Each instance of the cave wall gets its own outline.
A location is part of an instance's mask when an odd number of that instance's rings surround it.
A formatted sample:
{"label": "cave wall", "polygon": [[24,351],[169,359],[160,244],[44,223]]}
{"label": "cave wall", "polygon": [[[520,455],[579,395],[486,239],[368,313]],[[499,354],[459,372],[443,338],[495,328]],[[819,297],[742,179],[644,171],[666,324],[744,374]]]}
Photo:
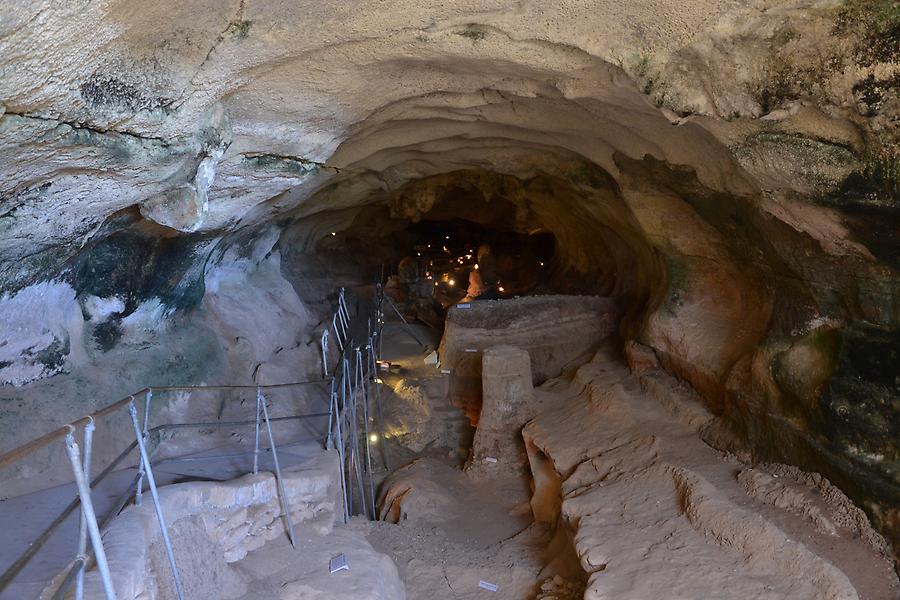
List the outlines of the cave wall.
{"label": "cave wall", "polygon": [[[900,530],[898,471],[900,280],[898,186],[898,16],[891,0],[782,0],[615,3],[479,2],[297,3],[191,0],[179,3],[96,2],[7,2],[0,14],[0,452],[147,384],[282,381],[316,373],[316,344],[336,283],[354,276],[352,257],[328,245],[331,231],[391,229],[391,221],[415,221],[441,201],[447,186],[469,186],[487,203],[500,198],[517,206],[514,228],[543,227],[558,238],[551,276],[557,291],[608,293],[623,309],[620,338],[699,390],[720,420],[707,439],[737,451],[819,470],[853,496],[897,543]],[[48,454],[17,471],[0,474],[4,483],[64,473]],[[186,416],[185,404],[172,401],[174,414]]]}

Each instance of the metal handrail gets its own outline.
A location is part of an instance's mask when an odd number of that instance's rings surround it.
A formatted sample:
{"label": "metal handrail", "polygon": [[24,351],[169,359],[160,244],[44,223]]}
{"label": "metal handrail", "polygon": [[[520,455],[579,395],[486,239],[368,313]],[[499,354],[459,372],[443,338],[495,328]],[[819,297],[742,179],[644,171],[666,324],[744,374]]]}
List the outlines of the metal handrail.
{"label": "metal handrail", "polygon": [[330,378],[305,381],[265,385],[253,385],[171,386],[146,387],[89,415],[80,418],[47,433],[5,453],[0,456],[0,469],[7,467],[56,440],[65,437],[71,427],[77,428],[88,424],[91,419],[95,420],[113,413],[120,409],[125,407],[137,396],[151,392],[197,391],[255,390],[259,388],[266,389],[274,389],[307,385],[321,383],[330,383]]}
{"label": "metal handrail", "polygon": [[[329,440],[331,433],[331,421],[337,411],[334,377],[327,377],[327,337],[323,335],[323,365],[326,377],[322,379],[264,385],[173,385],[143,388],[91,414],[73,421],[0,455],[0,469],[6,468],[61,438],[65,438],[67,449],[79,491],[78,495],[28,547],[25,551],[0,577],[0,590],[5,589],[75,509],[82,508],[78,553],[65,578],[53,597],[60,597],[77,580],[76,596],[81,597],[81,580],[89,558],[85,545],[88,532],[99,562],[105,562],[100,533],[133,495],[138,505],[144,476],[148,478],[179,597],[184,598],[171,550],[153,476],[151,463],[145,444],[150,434],[167,429],[256,425],[256,448],[254,452],[254,472],[256,472],[260,438],[259,434],[260,416],[264,419],[276,468],[276,476],[291,543],[295,542],[271,429],[271,422],[329,416]],[[257,395],[256,420],[164,424],[148,429],[149,405],[154,392],[209,392],[231,390],[255,390]],[[92,429],[94,422],[125,407],[129,408],[136,437],[99,475],[90,481],[90,443],[85,444],[84,466],[79,462],[79,448],[72,434],[81,426]],[[263,391],[324,383],[330,384],[329,412],[269,418]],[[112,510],[99,525],[90,502],[91,490],[113,471],[136,447],[140,449],[139,473],[115,502]],[[341,360],[350,348],[350,315],[342,288],[334,321],[337,341],[341,349]],[[146,394],[143,431],[138,423],[134,398]],[[101,567],[107,599],[115,599],[108,571]]]}
{"label": "metal handrail", "polygon": [[[6,467],[61,438],[81,425],[87,426],[98,419],[114,413],[130,404],[136,397],[149,392],[168,392],[189,391],[194,392],[240,390],[268,390],[304,386],[314,384],[330,383],[330,380],[319,379],[304,381],[265,385],[158,386],[145,388],[99,410],[36,438],[0,456],[0,468]],[[81,504],[80,496],[74,499],[45,529],[27,548],[19,558],[0,575],[0,590],[5,589],[34,556],[46,543],[58,528]],[[254,420],[222,421],[161,424],[150,429],[146,433],[153,434],[166,430],[204,427],[229,427],[255,424],[255,419]],[[94,488],[119,466],[134,450],[139,445],[135,439],[120,454],[95,477],[90,480],[89,487]],[[141,477],[140,473],[123,493],[100,525],[101,532],[135,493],[134,485]],[[330,416],[328,412],[311,413],[270,418],[270,422],[277,422]],[[64,587],[69,588],[76,578],[67,576]]]}

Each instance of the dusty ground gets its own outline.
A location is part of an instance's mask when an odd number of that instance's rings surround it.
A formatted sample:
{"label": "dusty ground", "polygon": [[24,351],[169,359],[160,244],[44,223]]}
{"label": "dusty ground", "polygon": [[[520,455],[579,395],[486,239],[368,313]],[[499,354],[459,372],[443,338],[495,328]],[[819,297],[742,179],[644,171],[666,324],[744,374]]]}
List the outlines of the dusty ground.
{"label": "dusty ground", "polygon": [[[281,537],[252,553],[234,566],[246,582],[248,593],[238,600],[278,599],[283,600],[395,600],[402,597],[394,566],[388,558],[374,551],[364,538],[352,529],[338,526],[327,536],[318,535],[311,527],[298,527],[298,544],[295,550],[286,538]],[[339,554],[346,555],[350,569],[329,573],[329,560]]]}
{"label": "dusty ground", "polygon": [[[554,509],[563,516],[555,523],[530,523],[530,476],[524,471],[519,479],[491,476],[490,466],[461,470],[461,448],[446,431],[427,443],[423,454],[393,448],[395,466],[414,456],[422,457],[392,474],[381,494],[389,496],[383,514],[398,523],[355,521],[351,527],[365,534],[374,548],[394,558],[410,599],[459,599],[492,597],[512,600],[587,598],[648,600],[654,598],[781,598],[894,600],[900,588],[879,536],[873,532],[861,512],[823,478],[780,465],[749,466],[702,443],[697,431],[712,417],[671,380],[662,376],[644,387],[614,354],[603,352],[571,379],[554,379],[538,389],[544,410],[526,432],[558,471],[564,503]],[[419,390],[438,390],[417,399],[434,417],[455,411],[443,386],[432,383],[448,376],[436,367],[423,367],[421,350],[411,340],[393,344],[404,333],[388,329],[393,361],[404,366],[393,382],[415,376]],[[480,580],[499,585],[494,595],[478,587]]]}

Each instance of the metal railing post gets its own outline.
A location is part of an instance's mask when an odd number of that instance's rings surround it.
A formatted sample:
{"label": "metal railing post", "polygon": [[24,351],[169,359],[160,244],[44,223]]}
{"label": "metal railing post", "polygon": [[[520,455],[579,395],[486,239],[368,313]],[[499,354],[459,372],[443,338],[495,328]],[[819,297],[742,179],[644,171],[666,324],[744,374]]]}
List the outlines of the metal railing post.
{"label": "metal railing post", "polygon": [[135,405],[133,399],[128,407],[145,473],[153,500],[164,544],[173,575],[177,595],[180,600],[184,600],[184,593],[181,580],[178,571],[172,547],[159,498],[154,476],[139,424]]}
{"label": "metal railing post", "polygon": [[334,444],[333,425],[336,412],[336,406],[335,391],[336,381],[334,377],[332,377],[329,396],[329,416],[325,444],[325,449],[329,450],[334,448]]}
{"label": "metal railing post", "polygon": [[335,410],[335,425],[340,465],[339,466],[341,487],[343,503],[343,515],[345,524],[349,521],[348,505],[347,500],[347,489],[344,469],[345,449],[342,431],[342,413],[338,404],[338,397],[337,393],[333,388],[332,393],[332,400]]}
{"label": "metal railing post", "polygon": [[326,379],[329,377],[328,368],[328,362],[327,357],[329,348],[328,343],[329,332],[327,328],[323,330],[321,338],[321,344],[323,363],[323,368],[324,376]]}
{"label": "metal railing post", "polygon": [[378,363],[377,356],[375,352],[375,344],[374,340],[370,340],[370,345],[373,350],[370,354],[374,394],[375,398],[376,416],[378,432],[380,439],[379,449],[385,469],[390,471],[390,463],[387,451],[384,432],[384,421],[382,405],[381,393],[378,374]]}
{"label": "metal railing post", "polygon": [[363,359],[363,349],[357,348],[357,357],[359,376],[359,384],[360,396],[363,412],[363,421],[364,429],[366,470],[368,475],[370,518],[375,521],[375,506],[374,489],[373,472],[371,456],[371,443],[368,424],[369,420],[368,413],[368,393],[369,379],[367,375],[368,367],[368,358]]}
{"label": "metal railing post", "polygon": [[[152,399],[152,390],[148,388],[145,397],[143,431],[144,443],[146,444],[147,437],[149,429],[148,423],[149,423],[150,406]],[[135,506],[142,506],[142,493],[144,472],[142,463],[139,469],[139,475],[135,495]]]}
{"label": "metal railing post", "polygon": [[257,388],[256,405],[255,430],[255,443],[253,465],[253,474],[258,474],[259,458],[260,425],[260,416],[261,392],[259,388]]}
{"label": "metal railing post", "polygon": [[420,340],[413,330],[411,326],[399,310],[390,297],[386,295],[385,298],[388,302],[391,307],[397,315],[401,320],[406,330],[415,341],[425,350],[427,350],[427,345]]}
{"label": "metal railing post", "polygon": [[[84,573],[87,561],[86,557],[87,543],[87,524],[83,512],[81,512],[79,522],[79,534],[77,552],[77,556],[81,561],[81,565],[77,572],[75,598],[78,600],[83,600]],[[95,429],[94,419],[91,417],[84,429],[84,439],[83,466],[84,478],[86,482],[90,481],[92,446],[93,433]]]}
{"label": "metal railing post", "polygon": [[84,475],[79,455],[79,448],[74,438],[74,426],[66,435],[66,449],[72,468],[80,500],[83,517],[90,537],[107,600],[116,600],[108,564],[95,514],[88,483]]}
{"label": "metal railing post", "polygon": [[364,483],[363,470],[359,440],[357,404],[360,391],[359,386],[358,368],[359,364],[359,348],[357,348],[357,358],[354,362],[354,367],[351,399],[351,424],[353,435],[353,446],[351,456],[357,476],[357,483],[359,487],[360,498],[362,502],[363,513],[368,519],[369,515],[368,503],[366,500],[366,491]]}
{"label": "metal railing post", "polygon": [[275,444],[267,409],[265,397],[259,391],[258,393],[262,408],[274,463],[278,490],[280,495],[282,508],[288,531],[290,541],[293,547],[296,548],[296,542],[292,522],[290,516],[288,501],[285,491]]}
{"label": "metal railing post", "polygon": [[332,326],[335,332],[335,336],[336,336],[340,351],[343,353],[344,351],[344,345],[342,341],[340,332],[337,325],[337,314],[334,314],[332,322]]}

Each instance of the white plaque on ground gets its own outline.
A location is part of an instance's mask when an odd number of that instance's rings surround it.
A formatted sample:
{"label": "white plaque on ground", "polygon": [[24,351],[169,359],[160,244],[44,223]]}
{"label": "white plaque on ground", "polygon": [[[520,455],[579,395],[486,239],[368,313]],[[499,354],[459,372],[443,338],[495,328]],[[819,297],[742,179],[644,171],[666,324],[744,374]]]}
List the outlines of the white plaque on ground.
{"label": "white plaque on ground", "polygon": [[335,573],[342,570],[350,570],[346,554],[342,553],[330,559],[330,573]]}

